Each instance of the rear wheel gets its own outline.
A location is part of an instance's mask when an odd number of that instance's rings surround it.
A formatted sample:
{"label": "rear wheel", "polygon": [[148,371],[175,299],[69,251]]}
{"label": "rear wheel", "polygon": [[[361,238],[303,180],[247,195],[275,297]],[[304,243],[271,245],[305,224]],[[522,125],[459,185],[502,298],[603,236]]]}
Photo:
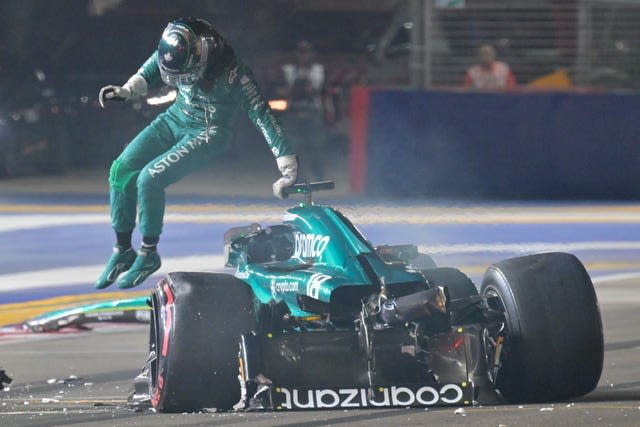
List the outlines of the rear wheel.
{"label": "rear wheel", "polygon": [[[583,395],[593,390],[599,381],[603,362],[603,337],[601,320],[595,293],[592,283],[581,262],[573,255],[562,253],[546,253],[504,260],[490,267],[485,274],[480,293],[487,297],[492,309],[504,312],[505,324],[500,334],[504,339],[504,347],[500,358],[501,366],[495,373],[494,384],[506,400],[512,402],[536,402],[565,400]],[[495,354],[495,347],[488,343],[487,354],[492,358]],[[487,337],[485,342],[494,344],[498,341],[498,337]]]}
{"label": "rear wheel", "polygon": [[256,321],[253,291],[247,284],[230,275],[207,273],[170,273],[156,288],[152,297],[152,317],[150,338],[149,385],[152,405],[161,412],[191,412],[204,408],[229,409],[240,400],[238,353],[240,335],[255,329]]}

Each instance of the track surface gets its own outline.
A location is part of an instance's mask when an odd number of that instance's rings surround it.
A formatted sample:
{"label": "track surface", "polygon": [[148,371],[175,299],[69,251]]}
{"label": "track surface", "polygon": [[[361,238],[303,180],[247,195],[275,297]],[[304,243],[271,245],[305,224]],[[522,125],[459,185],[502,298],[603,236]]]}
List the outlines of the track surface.
{"label": "track surface", "polygon": [[[308,426],[335,425],[520,425],[638,425],[640,414],[640,341],[636,328],[640,321],[640,207],[633,205],[537,205],[435,206],[341,205],[358,226],[375,243],[419,243],[429,247],[440,265],[459,265],[476,281],[485,266],[499,259],[533,251],[564,250],[576,253],[585,263],[596,284],[605,328],[605,365],[600,384],[592,394],[574,402],[517,406],[509,405],[467,408],[460,414],[453,408],[328,411],[289,413],[163,415],[131,412],[123,407],[132,379],[138,372],[146,356],[146,326],[100,326],[89,332],[29,336],[0,334],[0,364],[15,380],[8,390],[0,392],[0,425],[42,426],[81,424],[90,426],[167,425],[285,425]],[[57,297],[47,308],[60,304],[60,296],[106,295],[92,292],[90,284],[110,250],[111,238],[103,204],[84,199],[62,205],[30,201],[0,201],[0,319],[19,319],[38,300]],[[261,206],[249,200],[233,207],[224,203],[216,205],[179,201],[170,208],[162,248],[166,271],[180,269],[214,269],[220,265],[221,235],[227,227],[253,221],[275,223],[284,207]]]}

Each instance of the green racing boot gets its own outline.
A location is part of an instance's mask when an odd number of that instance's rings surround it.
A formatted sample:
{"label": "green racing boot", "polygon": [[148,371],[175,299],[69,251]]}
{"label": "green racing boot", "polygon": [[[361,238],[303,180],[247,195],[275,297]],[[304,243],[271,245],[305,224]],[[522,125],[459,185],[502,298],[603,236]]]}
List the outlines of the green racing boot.
{"label": "green racing boot", "polygon": [[136,252],[130,247],[123,251],[121,246],[116,245],[113,249],[113,253],[108,261],[106,266],[103,272],[95,283],[95,289],[104,289],[113,283],[118,277],[122,273],[130,269],[136,258]]}
{"label": "green racing boot", "polygon": [[118,282],[118,287],[121,289],[125,289],[132,288],[139,285],[149,276],[158,270],[161,265],[160,257],[157,251],[150,251],[140,250],[133,264],[125,276],[122,277]]}

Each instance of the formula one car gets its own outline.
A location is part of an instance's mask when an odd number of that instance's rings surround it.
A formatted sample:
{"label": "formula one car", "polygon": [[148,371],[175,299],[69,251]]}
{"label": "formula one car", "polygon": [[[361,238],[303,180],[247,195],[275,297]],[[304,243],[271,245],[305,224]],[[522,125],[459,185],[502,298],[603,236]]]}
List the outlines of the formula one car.
{"label": "formula one car", "polygon": [[410,245],[374,247],[342,213],[330,207],[314,205],[311,192],[333,188],[333,182],[296,184],[287,193],[305,196],[305,201],[285,212],[283,223],[264,227],[256,224],[230,229],[224,236],[226,265],[236,273],[169,272],[151,295],[150,352],[134,396],[147,395],[155,409],[162,412],[198,411],[209,407],[218,410],[289,410],[342,408],[457,406],[501,400],[509,402],[559,401],[576,398],[596,388],[604,362],[602,325],[593,285],[581,262],[573,254],[545,253],[504,260],[489,267],[478,290],[468,277],[455,268],[436,268],[433,260]]}

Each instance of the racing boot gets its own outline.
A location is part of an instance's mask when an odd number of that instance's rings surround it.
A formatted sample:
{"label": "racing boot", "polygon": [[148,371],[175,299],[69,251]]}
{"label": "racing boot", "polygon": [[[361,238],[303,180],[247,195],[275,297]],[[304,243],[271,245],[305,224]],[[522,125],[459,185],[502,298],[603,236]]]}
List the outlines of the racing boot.
{"label": "racing boot", "polygon": [[158,270],[161,265],[160,257],[157,251],[149,251],[142,249],[138,252],[138,255],[135,259],[135,261],[125,276],[122,277],[118,282],[118,287],[121,289],[125,289],[132,288],[139,285],[149,276]]}
{"label": "racing boot", "polygon": [[113,283],[118,277],[122,273],[130,269],[136,258],[136,254],[132,247],[123,250],[121,246],[117,245],[113,247],[113,253],[108,261],[106,266],[103,272],[95,283],[95,289],[104,289]]}

